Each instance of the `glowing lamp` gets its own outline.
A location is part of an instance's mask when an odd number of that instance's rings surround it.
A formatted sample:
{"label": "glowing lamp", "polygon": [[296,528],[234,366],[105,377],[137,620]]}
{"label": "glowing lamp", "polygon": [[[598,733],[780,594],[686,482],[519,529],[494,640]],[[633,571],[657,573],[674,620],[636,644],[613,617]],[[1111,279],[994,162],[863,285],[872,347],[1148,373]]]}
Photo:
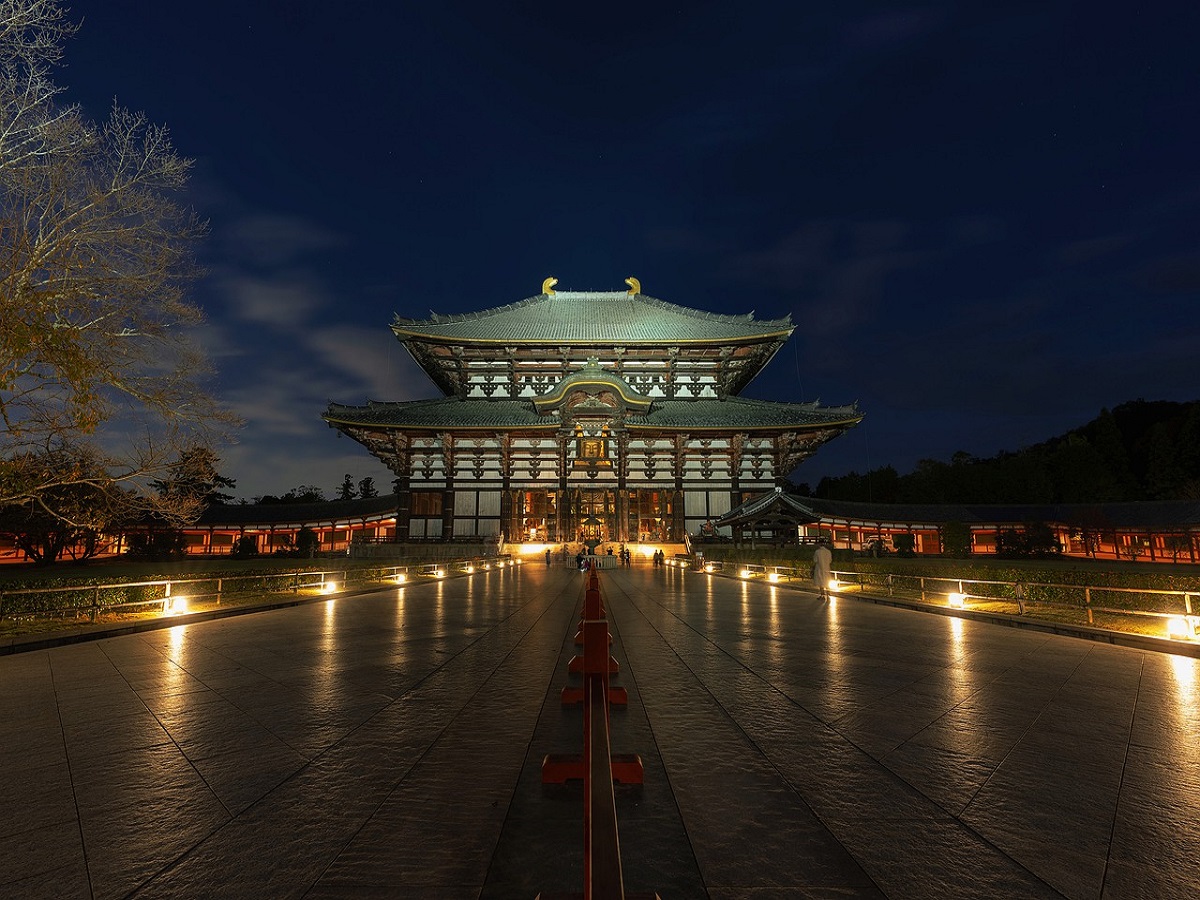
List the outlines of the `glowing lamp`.
{"label": "glowing lamp", "polygon": [[772,572],[768,574],[768,581],[772,583],[778,583],[781,577],[778,572]]}
{"label": "glowing lamp", "polygon": [[168,597],[167,599],[164,611],[167,615],[176,615],[186,613],[188,606],[188,598],[184,596]]}
{"label": "glowing lamp", "polygon": [[445,570],[440,568],[435,570],[435,576],[440,578],[445,576]]}
{"label": "glowing lamp", "polygon": [[714,572],[716,568],[710,563],[704,566],[704,571],[710,574]]}
{"label": "glowing lamp", "polygon": [[468,565],[465,570],[467,574],[473,574],[475,571],[475,567],[472,565]]}
{"label": "glowing lamp", "polygon": [[321,588],[322,592],[327,594],[336,591],[338,587],[337,583],[333,582],[328,582],[323,584]]}
{"label": "glowing lamp", "polygon": [[959,592],[952,592],[948,594],[948,606],[953,609],[965,609],[966,595]]}
{"label": "glowing lamp", "polygon": [[406,574],[400,573],[395,575],[393,580],[397,584],[402,584],[406,583],[407,579]]}
{"label": "glowing lamp", "polygon": [[745,579],[749,578],[751,574],[750,570],[746,569],[742,569],[739,573],[739,577]]}
{"label": "glowing lamp", "polygon": [[838,591],[840,588],[840,582],[835,578],[829,579],[828,586],[827,586],[829,591]]}
{"label": "glowing lamp", "polygon": [[1167,628],[1168,637],[1174,639],[1195,639],[1200,631],[1200,616],[1187,615],[1168,619]]}

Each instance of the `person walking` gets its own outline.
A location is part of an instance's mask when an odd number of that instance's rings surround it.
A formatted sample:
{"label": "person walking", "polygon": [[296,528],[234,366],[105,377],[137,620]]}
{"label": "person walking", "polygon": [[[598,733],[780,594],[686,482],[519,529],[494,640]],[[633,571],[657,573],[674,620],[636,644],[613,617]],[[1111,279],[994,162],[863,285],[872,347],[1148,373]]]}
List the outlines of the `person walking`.
{"label": "person walking", "polygon": [[825,542],[820,542],[814,552],[813,559],[812,577],[822,600],[829,600],[829,585],[832,575],[832,552]]}

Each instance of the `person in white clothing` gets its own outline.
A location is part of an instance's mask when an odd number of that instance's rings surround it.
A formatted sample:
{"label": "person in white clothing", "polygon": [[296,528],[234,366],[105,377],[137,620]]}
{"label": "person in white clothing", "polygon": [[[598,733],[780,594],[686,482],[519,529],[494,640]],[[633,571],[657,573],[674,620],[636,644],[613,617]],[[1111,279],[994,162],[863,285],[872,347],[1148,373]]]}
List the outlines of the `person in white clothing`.
{"label": "person in white clothing", "polygon": [[827,600],[829,595],[829,585],[832,575],[832,552],[826,543],[820,543],[814,551],[812,577],[822,600]]}

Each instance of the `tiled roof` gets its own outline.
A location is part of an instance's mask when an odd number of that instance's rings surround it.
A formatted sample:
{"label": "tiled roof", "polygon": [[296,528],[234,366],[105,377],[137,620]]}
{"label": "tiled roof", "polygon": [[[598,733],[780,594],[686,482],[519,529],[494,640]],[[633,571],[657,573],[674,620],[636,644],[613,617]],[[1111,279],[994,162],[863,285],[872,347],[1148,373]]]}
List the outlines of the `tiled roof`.
{"label": "tiled roof", "polygon": [[1200,526],[1200,503],[1188,501],[1134,502],[1094,504],[896,504],[841,501],[802,497],[777,490],[752,497],[716,520],[718,525],[736,524],[757,519],[783,517],[801,521],[846,521],[871,524],[908,525],[939,525],[949,522],[960,522],[967,525],[1020,526],[1029,522],[1087,525],[1093,528],[1138,528],[1159,530]]}
{"label": "tiled roof", "polygon": [[815,403],[787,403],[731,397],[723,400],[711,399],[685,400],[655,400],[653,407],[646,415],[629,415],[625,422],[631,427],[695,428],[700,427],[743,428],[847,425],[855,424],[863,417],[854,406],[822,407]]}
{"label": "tiled roof", "polygon": [[317,524],[375,518],[392,514],[397,510],[398,498],[391,494],[366,499],[338,500],[321,503],[287,503],[214,505],[205,510],[194,527],[248,526],[297,524]]}
{"label": "tiled roof", "polygon": [[794,328],[789,316],[779,320],[756,320],[753,315],[724,315],[683,307],[640,294],[630,295],[625,292],[589,292],[559,291],[551,295],[541,294],[506,306],[460,315],[440,315],[433,312],[428,319],[418,320],[396,316],[392,329],[402,341],[414,337],[434,340],[566,344],[637,344],[672,345],[693,342],[725,341],[777,335],[786,337]]}
{"label": "tiled roof", "polygon": [[353,425],[419,428],[470,427],[480,428],[557,427],[557,421],[538,415],[529,401],[437,398],[425,400],[392,402],[371,401],[365,406],[348,406],[331,403],[323,418],[332,425]]}
{"label": "tiled roof", "polygon": [[800,498],[802,502],[824,517],[855,521],[925,524],[952,522],[982,525],[1020,525],[1027,522],[1039,522],[1088,525],[1094,528],[1195,527],[1200,524],[1200,501],[1161,501],[1077,504],[888,504]]}
{"label": "tiled roof", "polygon": [[[809,504],[808,498],[800,498],[777,489],[775,491],[767,492],[751,498],[718,518],[716,524],[720,526],[767,518],[771,518],[795,522],[812,522],[818,520],[818,515]],[[774,512],[774,516],[766,516],[770,512]]]}
{"label": "tiled roof", "polygon": [[[733,397],[723,400],[655,400],[649,413],[628,415],[625,423],[631,428],[778,428],[847,425],[855,424],[862,417],[854,407],[821,407],[815,403],[782,403]],[[537,415],[530,400],[463,400],[441,398],[406,402],[371,402],[365,406],[330,405],[323,418],[332,425],[401,427],[406,428],[497,428],[558,427],[558,419]]]}

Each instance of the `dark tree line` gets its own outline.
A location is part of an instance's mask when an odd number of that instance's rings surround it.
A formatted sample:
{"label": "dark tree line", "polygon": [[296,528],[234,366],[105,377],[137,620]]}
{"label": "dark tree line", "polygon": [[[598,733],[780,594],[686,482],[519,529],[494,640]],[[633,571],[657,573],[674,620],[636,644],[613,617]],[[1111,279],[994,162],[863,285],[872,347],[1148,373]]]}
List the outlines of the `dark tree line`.
{"label": "dark tree line", "polygon": [[[328,502],[328,498],[324,490],[317,486],[306,484],[291,489],[281,495],[264,495],[254,498],[252,502],[256,505],[287,504],[307,504]],[[355,483],[348,472],[342,482],[335,490],[333,500],[370,499],[380,495],[372,477],[366,477]]]}
{"label": "dark tree line", "polygon": [[1137,400],[1103,411],[1092,422],[1070,432],[1016,452],[1003,452],[991,458],[978,458],[959,451],[948,462],[922,459],[911,473],[900,475],[893,466],[821,480],[814,495],[819,498],[887,503],[1096,503],[1151,500],[1200,500],[1200,401],[1185,403]]}

